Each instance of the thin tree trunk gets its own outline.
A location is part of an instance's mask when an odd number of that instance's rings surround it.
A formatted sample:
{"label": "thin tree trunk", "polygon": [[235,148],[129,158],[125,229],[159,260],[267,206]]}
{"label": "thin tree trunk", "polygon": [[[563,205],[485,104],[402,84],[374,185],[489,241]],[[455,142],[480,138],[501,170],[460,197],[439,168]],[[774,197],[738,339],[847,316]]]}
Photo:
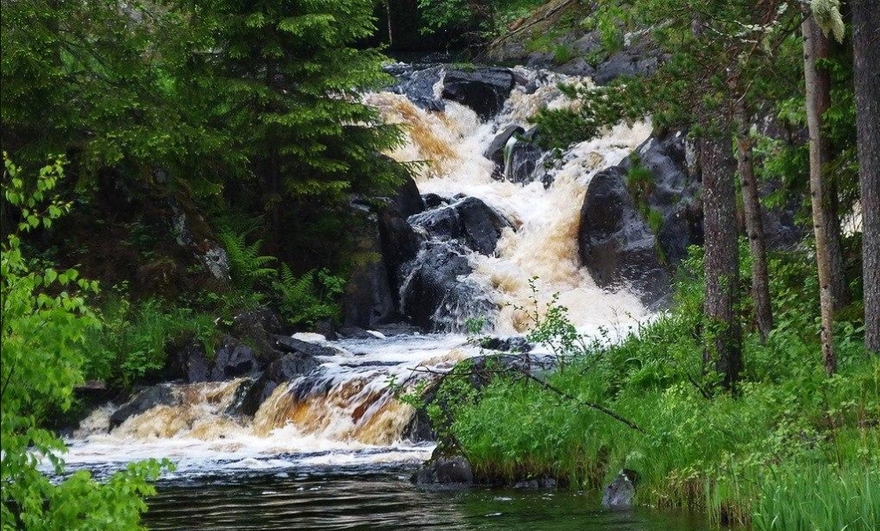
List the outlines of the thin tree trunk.
{"label": "thin tree trunk", "polygon": [[393,38],[391,13],[391,9],[390,0],[385,0],[385,4],[387,20],[387,31],[389,42],[389,48],[393,48]]}
{"label": "thin tree trunk", "polygon": [[738,277],[738,233],[736,219],[736,192],[731,144],[729,137],[723,134],[701,138],[700,144],[702,171],[705,247],[704,271],[706,282],[704,310],[707,320],[707,335],[704,347],[704,366],[710,368],[714,362],[714,368],[722,377],[722,385],[729,390],[735,390],[742,367],[741,338],[740,325],[735,312]]}
{"label": "thin tree trunk", "polygon": [[809,133],[810,185],[812,210],[820,291],[822,355],[826,371],[831,376],[836,370],[836,358],[833,346],[833,325],[834,297],[832,289],[832,264],[829,252],[829,227],[826,219],[827,191],[823,170],[828,158],[828,147],[821,131],[823,116],[830,103],[830,81],[827,75],[816,70],[816,61],[828,57],[829,43],[812,16],[805,19],[802,25],[804,45],[804,64],[806,91],[806,109]]}
{"label": "thin tree trunk", "polygon": [[880,355],[880,4],[875,0],[852,0],[855,89],[857,117],[860,187],[863,242],[863,269],[866,349]]}
{"label": "thin tree trunk", "polygon": [[766,254],[766,246],[762,220],[757,182],[754,175],[753,160],[753,144],[749,134],[750,125],[745,102],[741,98],[736,108],[738,131],[737,143],[738,151],[738,169],[742,186],[743,208],[745,216],[745,225],[750,248],[752,281],[751,289],[755,310],[756,322],[763,341],[765,341],[773,327],[773,318],[771,304]]}
{"label": "thin tree trunk", "polygon": [[[839,209],[838,188],[834,177],[823,170],[824,201],[826,245],[828,252],[831,273],[830,282],[833,304],[833,308],[835,312],[848,305],[852,300],[846,282],[843,259],[841,237],[841,225]],[[831,155],[830,150],[826,147],[823,152],[830,159]]]}

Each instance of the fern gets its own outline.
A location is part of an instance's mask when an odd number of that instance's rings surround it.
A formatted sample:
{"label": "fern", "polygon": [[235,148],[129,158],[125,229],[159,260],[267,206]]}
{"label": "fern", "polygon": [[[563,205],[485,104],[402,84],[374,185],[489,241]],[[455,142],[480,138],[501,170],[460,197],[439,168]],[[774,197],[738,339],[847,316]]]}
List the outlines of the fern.
{"label": "fern", "polygon": [[[258,227],[258,221],[249,221],[235,224],[227,220],[227,224],[219,232],[218,236],[227,253],[232,281],[241,290],[252,290],[259,283],[268,283],[277,276],[278,272],[275,268],[269,267],[277,258],[267,255],[261,255],[262,240],[258,239],[249,244],[247,236]],[[231,228],[236,225],[238,230]]]}
{"label": "fern", "polygon": [[282,264],[279,277],[275,285],[275,290],[280,296],[279,307],[281,311],[292,323],[313,326],[318,320],[326,319],[339,320],[341,316],[341,311],[338,299],[344,288],[344,280],[331,274],[326,269],[312,270],[300,276],[295,275],[286,264]]}

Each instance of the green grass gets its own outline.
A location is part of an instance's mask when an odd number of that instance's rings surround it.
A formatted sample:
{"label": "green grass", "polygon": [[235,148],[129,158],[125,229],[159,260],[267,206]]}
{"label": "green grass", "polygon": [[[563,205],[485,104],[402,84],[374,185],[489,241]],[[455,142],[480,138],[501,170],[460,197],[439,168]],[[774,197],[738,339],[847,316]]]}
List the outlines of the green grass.
{"label": "green grass", "polygon": [[[577,487],[599,489],[625,467],[640,474],[637,501],[643,505],[703,511],[713,523],[751,525],[760,530],[846,531],[876,529],[880,526],[880,427],[880,359],[868,357],[860,340],[858,323],[840,322],[836,333],[840,372],[831,380],[824,375],[817,338],[813,279],[805,256],[771,259],[777,327],[764,345],[753,332],[745,338],[745,375],[737,396],[711,391],[714,375],[702,376],[702,350],[699,338],[701,286],[697,278],[679,284],[678,308],[620,344],[574,349],[563,367],[547,377],[550,384],[578,400],[562,397],[528,380],[495,379],[478,402],[467,402],[456,411],[451,430],[479,476],[512,481],[524,477],[550,476]],[[643,434],[579,402],[599,403],[641,426]]]}

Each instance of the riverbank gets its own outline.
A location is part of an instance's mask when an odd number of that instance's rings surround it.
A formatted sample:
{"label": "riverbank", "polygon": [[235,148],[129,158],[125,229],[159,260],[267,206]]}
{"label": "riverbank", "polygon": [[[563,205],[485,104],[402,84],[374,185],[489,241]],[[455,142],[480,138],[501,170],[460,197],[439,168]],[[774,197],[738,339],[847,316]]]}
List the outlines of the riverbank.
{"label": "riverbank", "polygon": [[[609,346],[564,344],[565,319],[542,322],[536,330],[547,341],[556,342],[562,362],[543,385],[531,379],[500,377],[483,389],[479,401],[465,401],[454,409],[449,432],[472,465],[476,480],[513,482],[528,478],[552,478],[576,488],[602,489],[623,469],[636,471],[636,503],[641,506],[704,512],[713,526],[740,525],[762,530],[876,529],[880,521],[880,435],[880,360],[868,356],[854,326],[841,318],[836,336],[840,373],[828,379],[821,366],[812,275],[806,275],[807,258],[797,254],[777,255],[771,263],[778,325],[763,345],[756,331],[746,334],[744,378],[734,396],[714,389],[714,375],[702,373],[702,346],[698,332],[701,282],[695,277],[679,281],[675,308],[622,343]],[[623,422],[589,405],[601,405],[627,421]],[[444,392],[454,394],[450,384]]]}

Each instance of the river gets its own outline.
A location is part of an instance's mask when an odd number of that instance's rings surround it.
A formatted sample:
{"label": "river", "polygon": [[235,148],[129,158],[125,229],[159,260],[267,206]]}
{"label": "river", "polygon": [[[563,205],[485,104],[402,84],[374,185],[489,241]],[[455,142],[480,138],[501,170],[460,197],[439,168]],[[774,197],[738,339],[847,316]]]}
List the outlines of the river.
{"label": "river", "polygon": [[[145,522],[152,529],[198,530],[353,529],[462,529],[699,530],[702,525],[686,517],[642,511],[613,513],[599,508],[596,494],[560,490],[498,489],[441,490],[416,488],[407,477],[433,451],[433,442],[414,442],[407,438],[416,410],[394,399],[392,383],[409,387],[481,352],[462,333],[467,318],[484,317],[492,334],[509,337],[526,333],[534,311],[543,313],[556,296],[582,335],[613,341],[652,316],[633,292],[600,290],[579,262],[577,236],[580,211],[589,178],[599,170],[618,163],[647,138],[651,130],[649,122],[617,126],[598,139],[575,145],[551,163],[537,160],[540,177],[518,181],[507,177],[517,169],[506,163],[501,175],[485,153],[497,133],[512,125],[523,125],[540,108],[572,105],[557,89],[558,82],[589,84],[588,80],[517,68],[517,85],[496,117],[484,121],[466,106],[446,101],[444,111],[427,111],[399,93],[383,92],[366,96],[387,120],[404,125],[408,141],[389,156],[401,161],[429,161],[419,168],[416,182],[420,192],[444,198],[443,208],[453,208],[463,196],[479,198],[507,221],[492,253],[457,247],[470,267],[457,281],[468,287],[471,300],[440,304],[431,317],[436,333],[388,337],[378,332],[366,338],[331,341],[311,333],[295,337],[333,349],[319,358],[321,368],[277,387],[252,418],[229,416],[228,411],[245,379],[195,384],[167,384],[177,400],[135,415],[110,431],[108,418],[117,406],[111,404],[93,412],[67,442],[71,448],[65,459],[70,469],[87,468],[102,476],[140,458],[169,458],[177,469],[164,475]],[[429,244],[434,236],[423,234]]]}

